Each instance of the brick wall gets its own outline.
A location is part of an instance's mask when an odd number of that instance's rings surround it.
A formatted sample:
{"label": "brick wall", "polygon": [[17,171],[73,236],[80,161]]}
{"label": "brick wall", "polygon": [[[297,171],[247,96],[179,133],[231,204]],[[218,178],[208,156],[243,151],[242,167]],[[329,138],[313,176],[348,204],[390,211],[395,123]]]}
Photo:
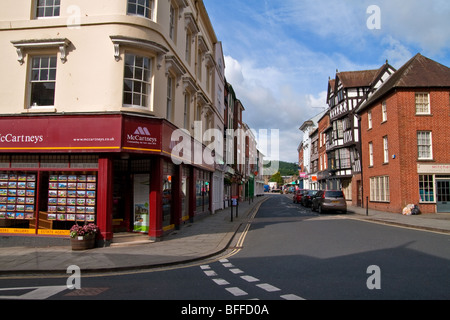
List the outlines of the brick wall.
{"label": "brick wall", "polygon": [[[361,123],[364,199],[370,195],[370,177],[389,175],[390,197],[390,202],[369,202],[369,208],[401,213],[403,207],[410,203],[418,204],[423,213],[436,212],[435,204],[419,204],[419,182],[419,176],[417,172],[417,163],[428,163],[423,161],[418,161],[417,131],[432,131],[433,160],[429,163],[450,163],[450,95],[449,90],[432,89],[426,90],[420,89],[418,90],[398,90],[386,97],[387,115],[387,121],[382,122],[382,101],[378,102],[361,114]],[[431,115],[416,115],[415,108],[415,92],[430,92]],[[383,141],[384,136],[388,136],[389,162],[384,164]],[[369,167],[369,142],[373,142],[373,166]],[[368,129],[368,111],[372,111],[372,129]]]}

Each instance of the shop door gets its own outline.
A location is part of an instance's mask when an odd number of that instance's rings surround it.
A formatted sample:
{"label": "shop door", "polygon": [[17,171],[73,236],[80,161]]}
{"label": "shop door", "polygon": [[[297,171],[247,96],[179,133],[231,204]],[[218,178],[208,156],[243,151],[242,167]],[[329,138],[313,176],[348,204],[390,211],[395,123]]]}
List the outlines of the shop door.
{"label": "shop door", "polygon": [[450,212],[450,180],[437,180],[436,185],[437,183],[437,212]]}

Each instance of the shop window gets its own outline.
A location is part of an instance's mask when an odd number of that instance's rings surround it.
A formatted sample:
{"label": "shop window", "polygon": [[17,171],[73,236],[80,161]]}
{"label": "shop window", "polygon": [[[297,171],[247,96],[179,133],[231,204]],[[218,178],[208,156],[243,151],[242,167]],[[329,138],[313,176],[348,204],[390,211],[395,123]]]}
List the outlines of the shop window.
{"label": "shop window", "polygon": [[0,172],[0,228],[4,228],[27,229],[33,232],[35,227],[36,197],[36,183],[37,177],[36,173]]}
{"label": "shop window", "polygon": [[163,171],[163,193],[162,197],[163,215],[162,219],[163,221],[163,227],[167,227],[171,225],[172,217],[172,185],[173,177],[175,172],[175,168],[173,164],[169,162],[165,161]]}
{"label": "shop window", "polygon": [[419,186],[420,202],[430,202],[434,203],[435,202],[434,195],[434,176],[432,175],[419,175]]}

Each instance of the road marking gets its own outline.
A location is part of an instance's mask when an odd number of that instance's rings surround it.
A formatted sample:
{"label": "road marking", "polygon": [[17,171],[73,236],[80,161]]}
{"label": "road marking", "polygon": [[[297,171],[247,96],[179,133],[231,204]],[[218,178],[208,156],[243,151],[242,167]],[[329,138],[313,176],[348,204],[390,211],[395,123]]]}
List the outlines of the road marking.
{"label": "road marking", "polygon": [[218,278],[216,279],[212,279],[215,283],[221,286],[225,285],[229,285],[230,283],[227,281],[223,279]]}
{"label": "road marking", "polygon": [[264,284],[257,284],[256,286],[262,289],[267,291],[268,292],[273,292],[282,290],[278,288],[266,283],[262,283]]}
{"label": "road marking", "polygon": [[235,266],[231,263],[223,263],[223,266],[227,268],[230,268]]}
{"label": "road marking", "polygon": [[236,274],[245,273],[243,271],[237,268],[233,268],[235,269],[229,269],[232,273]]}
{"label": "road marking", "polygon": [[305,300],[305,299],[296,295],[292,294],[288,294],[280,296],[282,298],[286,300]]}
{"label": "road marking", "polygon": [[215,276],[217,276],[216,272],[211,270],[208,270],[204,271],[205,274],[210,277]]}
{"label": "road marking", "polygon": [[6,296],[0,296],[0,299],[29,300],[44,300],[65,290],[68,290],[67,286],[50,286],[46,287],[34,287],[12,288],[8,288],[0,289],[0,291],[17,291],[24,290],[29,291],[22,295]]}
{"label": "road marking", "polygon": [[241,276],[242,279],[248,282],[256,282],[260,280],[256,278],[251,276],[245,275],[246,276]]}
{"label": "road marking", "polygon": [[230,288],[226,288],[226,290],[235,296],[241,296],[248,295],[248,293],[244,291],[237,287],[232,287]]}
{"label": "road marking", "polygon": [[199,267],[203,270],[210,269],[210,266],[208,265],[203,265]]}

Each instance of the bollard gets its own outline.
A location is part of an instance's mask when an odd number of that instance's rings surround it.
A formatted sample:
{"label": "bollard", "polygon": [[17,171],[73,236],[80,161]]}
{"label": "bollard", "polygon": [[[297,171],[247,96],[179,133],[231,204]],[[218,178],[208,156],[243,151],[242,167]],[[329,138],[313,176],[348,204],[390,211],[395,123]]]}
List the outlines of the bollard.
{"label": "bollard", "polygon": [[366,197],[366,216],[368,216],[368,209],[369,211],[368,206],[368,201],[369,197]]}

